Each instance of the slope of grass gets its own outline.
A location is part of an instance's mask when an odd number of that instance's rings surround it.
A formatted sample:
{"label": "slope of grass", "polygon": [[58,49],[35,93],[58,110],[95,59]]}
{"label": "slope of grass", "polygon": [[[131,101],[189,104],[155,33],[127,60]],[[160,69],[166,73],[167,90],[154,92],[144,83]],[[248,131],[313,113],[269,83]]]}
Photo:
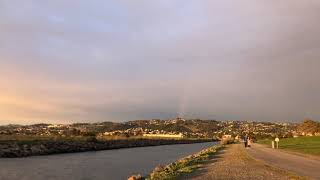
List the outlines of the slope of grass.
{"label": "slope of grass", "polygon": [[160,166],[156,167],[154,171],[145,179],[149,180],[174,180],[178,178],[180,176],[184,174],[190,173],[198,169],[205,162],[218,151],[224,147],[223,145],[216,145],[209,148],[203,150],[195,154],[188,156],[170,164],[166,166]]}
{"label": "slope of grass", "polygon": [[[313,155],[320,156],[320,136],[315,136],[311,137],[306,137],[290,138],[280,139],[279,145],[279,149],[281,149],[293,151],[301,153]],[[258,143],[263,144],[269,145],[271,148],[271,139],[266,139],[264,140],[259,140]]]}

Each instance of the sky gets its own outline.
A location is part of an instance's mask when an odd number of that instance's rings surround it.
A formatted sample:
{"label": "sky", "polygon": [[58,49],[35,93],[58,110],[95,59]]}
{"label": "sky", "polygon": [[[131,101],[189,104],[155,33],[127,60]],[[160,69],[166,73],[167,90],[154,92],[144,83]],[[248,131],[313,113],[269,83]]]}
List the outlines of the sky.
{"label": "sky", "polygon": [[305,118],[320,119],[320,22],[320,0],[244,0],[240,1],[228,0],[138,0],[134,1],[130,0],[53,0],[0,0],[0,124],[65,123],[111,121],[120,122],[129,120],[158,118],[163,119],[172,118],[179,115],[188,118],[227,120],[287,121],[300,121]]}

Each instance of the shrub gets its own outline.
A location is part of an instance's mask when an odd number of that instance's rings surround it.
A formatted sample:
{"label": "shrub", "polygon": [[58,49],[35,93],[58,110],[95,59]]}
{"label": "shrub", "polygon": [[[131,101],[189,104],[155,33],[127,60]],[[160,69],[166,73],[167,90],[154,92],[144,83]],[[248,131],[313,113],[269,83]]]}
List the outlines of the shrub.
{"label": "shrub", "polygon": [[87,138],[87,142],[98,142],[97,138],[95,136],[91,136]]}
{"label": "shrub", "polygon": [[143,180],[144,178],[139,174],[137,175],[133,175],[128,178],[128,180]]}
{"label": "shrub", "polygon": [[234,139],[232,138],[225,138],[221,140],[220,143],[220,144],[225,145],[234,143]]}

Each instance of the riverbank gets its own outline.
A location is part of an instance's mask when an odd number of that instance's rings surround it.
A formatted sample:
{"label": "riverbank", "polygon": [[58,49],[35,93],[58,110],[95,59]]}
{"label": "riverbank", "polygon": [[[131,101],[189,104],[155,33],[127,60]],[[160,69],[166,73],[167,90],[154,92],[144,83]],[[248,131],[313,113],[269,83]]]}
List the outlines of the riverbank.
{"label": "riverbank", "polygon": [[206,161],[211,158],[212,154],[213,155],[224,147],[224,145],[216,145],[211,147],[204,149],[199,152],[180,159],[165,166],[161,166],[161,165],[157,166],[147,177],[143,177],[139,175],[134,175],[129,178],[129,180],[137,180],[141,179],[154,180],[163,180],[176,179],[183,175],[187,173],[190,173],[196,170],[201,167],[202,164]]}
{"label": "riverbank", "polygon": [[178,144],[186,144],[207,142],[215,141],[212,139],[131,139],[109,140],[98,140],[94,137],[86,140],[87,141],[57,140],[47,140],[25,141],[0,141],[0,158],[14,158],[31,156],[40,155],[46,155],[64,153],[69,153],[91,151],[108,150],[112,149],[129,148],[151,146],[167,145]]}

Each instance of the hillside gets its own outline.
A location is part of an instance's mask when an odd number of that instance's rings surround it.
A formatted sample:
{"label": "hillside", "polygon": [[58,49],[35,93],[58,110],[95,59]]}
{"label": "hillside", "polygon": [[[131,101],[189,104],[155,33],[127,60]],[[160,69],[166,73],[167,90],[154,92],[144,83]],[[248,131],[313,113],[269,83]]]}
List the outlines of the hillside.
{"label": "hillside", "polygon": [[299,124],[298,128],[297,129],[300,133],[305,135],[309,134],[310,135],[314,135],[318,133],[320,133],[320,122],[314,121],[309,119],[305,119],[303,123]]}
{"label": "hillside", "polygon": [[187,120],[180,118],[166,120],[152,119],[154,120],[139,120],[124,122],[111,122],[89,123],[61,124],[39,124],[22,126],[14,125],[4,126],[0,127],[0,135],[27,135],[50,136],[94,136],[98,135],[117,136],[129,137],[134,136],[140,136],[144,134],[182,134],[186,137],[205,138],[220,137],[225,134],[229,134],[235,136],[240,135],[249,134],[257,138],[261,138],[278,136],[283,137],[292,137],[292,135],[296,130],[296,124],[292,123],[282,123],[260,122],[236,121],[223,121],[209,120],[191,119]]}

